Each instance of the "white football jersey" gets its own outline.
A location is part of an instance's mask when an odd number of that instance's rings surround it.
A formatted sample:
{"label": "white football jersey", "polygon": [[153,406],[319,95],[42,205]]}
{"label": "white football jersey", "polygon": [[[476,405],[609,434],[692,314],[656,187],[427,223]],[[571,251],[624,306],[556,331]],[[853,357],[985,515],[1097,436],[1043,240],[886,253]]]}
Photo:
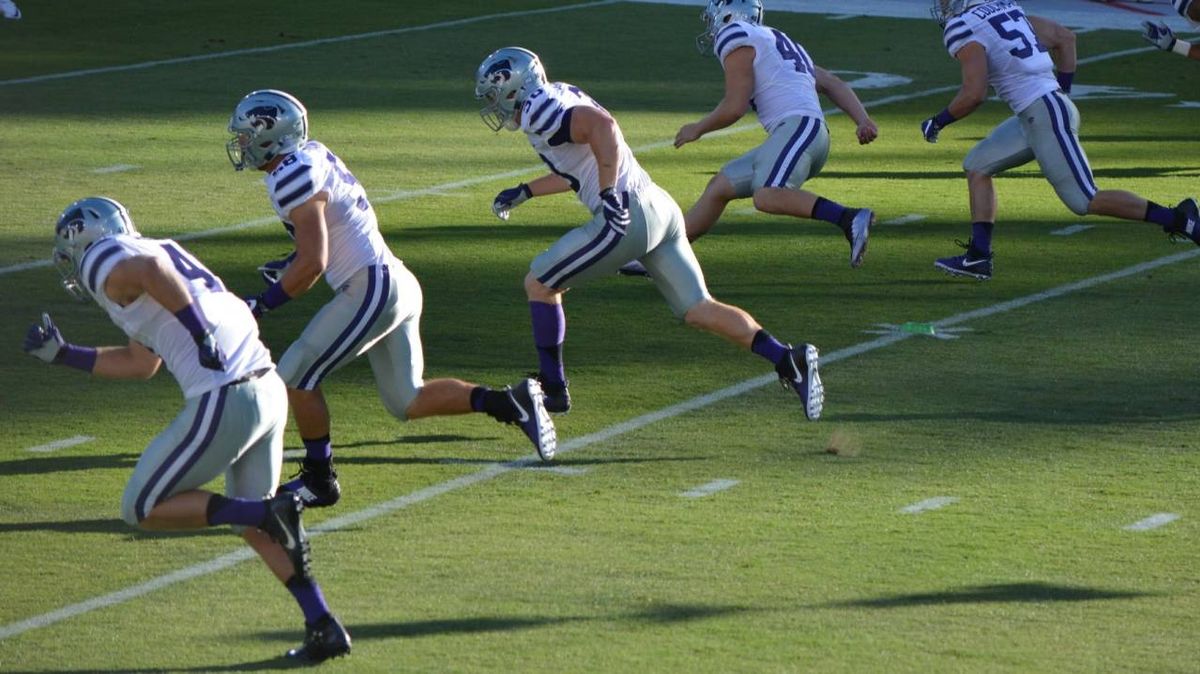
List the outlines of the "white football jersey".
{"label": "white football jersey", "polygon": [[[603,210],[599,195],[598,166],[589,145],[573,143],[570,138],[570,125],[562,122],[570,117],[566,112],[579,105],[604,110],[601,106],[579,88],[566,83],[556,82],[547,84],[530,95],[522,106],[521,130],[525,132],[533,148],[552,172],[566,179],[582,203],[595,214]],[[615,192],[638,192],[652,181],[637,161],[618,128],[619,161],[615,186]]]}
{"label": "white football jersey", "polygon": [[[175,241],[149,239],[122,234],[116,234],[99,239],[86,250],[80,265],[80,278],[98,303],[130,338],[144,345],[160,357],[181,388],[185,399],[198,396],[260,369],[273,367],[270,353],[260,340],[257,323],[244,301],[226,290],[222,281]],[[159,257],[169,261],[183,279],[189,293],[215,338],[224,360],[225,371],[210,370],[199,365],[197,348],[191,336],[179,320],[146,293],[125,307],[112,301],[104,291],[107,276],[120,261],[137,256]]]}
{"label": "white football jersey", "polygon": [[1022,9],[1013,0],[994,0],[985,4],[977,6],[948,21],[944,30],[944,43],[952,57],[961,49],[972,41],[980,44],[986,52],[988,63],[988,82],[1015,113],[1019,113],[1039,98],[1058,89],[1059,85],[1054,73],[1054,64],[1047,50],[1038,40],[1032,27]]}
{"label": "white football jersey", "polygon": [[310,140],[283,160],[265,179],[272,204],[290,233],[294,233],[294,226],[287,217],[291,211],[318,193],[325,192],[328,196],[325,217],[328,233],[328,263],[325,273],[326,282],[335,290],[347,282],[354,273],[368,265],[381,264],[394,259],[379,232],[377,218],[363,187],[335,154],[319,142]]}
{"label": "white football jersey", "polygon": [[805,116],[824,119],[817,92],[813,60],[802,47],[781,31],[745,22],[735,21],[723,27],[714,40],[714,52],[724,68],[725,57],[738,48],[748,46],[755,50],[753,66],[755,83],[751,103],[764,129],[769,133],[786,118],[794,116]]}

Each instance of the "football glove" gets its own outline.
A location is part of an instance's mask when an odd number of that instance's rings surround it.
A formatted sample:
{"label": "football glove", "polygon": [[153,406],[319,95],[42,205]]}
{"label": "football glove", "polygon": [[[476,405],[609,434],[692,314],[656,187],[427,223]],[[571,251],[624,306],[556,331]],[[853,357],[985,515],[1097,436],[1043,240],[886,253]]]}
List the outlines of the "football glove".
{"label": "football glove", "polygon": [[1154,23],[1146,21],[1143,22],[1144,30],[1142,37],[1159,49],[1166,51],[1170,51],[1175,47],[1176,39],[1171,28],[1166,23]]}
{"label": "football glove", "polygon": [[930,143],[937,143],[939,134],[942,127],[937,121],[935,117],[931,117],[921,123],[921,131],[926,141]]}
{"label": "football glove", "polygon": [[608,187],[600,192],[603,208],[603,216],[607,225],[623,236],[631,222],[630,215],[627,205],[627,195],[623,201],[615,192],[613,187]]}
{"label": "football glove", "polygon": [[283,258],[269,261],[262,264],[257,269],[266,286],[271,286],[279,281],[297,255],[294,251]]}
{"label": "football glove", "polygon": [[66,341],[59,330],[51,319],[48,313],[42,313],[42,323],[31,325],[26,335],[23,345],[24,351],[47,363],[56,363],[61,357],[61,353],[66,345]]}
{"label": "football glove", "polygon": [[501,220],[508,220],[510,215],[511,210],[515,208],[529,199],[533,196],[529,187],[527,184],[523,183],[516,187],[503,190],[495,197],[492,207],[493,213]]}

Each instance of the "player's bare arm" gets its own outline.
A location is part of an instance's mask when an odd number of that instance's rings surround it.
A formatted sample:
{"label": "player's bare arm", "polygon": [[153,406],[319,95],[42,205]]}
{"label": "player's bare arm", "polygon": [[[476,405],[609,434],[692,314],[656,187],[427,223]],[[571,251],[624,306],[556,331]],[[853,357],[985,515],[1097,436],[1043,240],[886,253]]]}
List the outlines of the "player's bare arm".
{"label": "player's bare arm", "polygon": [[149,379],[156,374],[162,362],[160,358],[139,342],[131,339],[127,345],[122,347],[102,347],[97,349],[97,356],[92,375],[113,379]]}
{"label": "player's bare arm", "polygon": [[329,196],[324,192],[320,192],[289,212],[289,218],[293,225],[296,249],[296,256],[278,282],[290,298],[295,298],[305,293],[318,281],[328,265],[328,230],[325,218],[325,209]]}
{"label": "player's bare arm", "polygon": [[988,70],[987,55],[983,46],[977,42],[970,42],[957,51],[955,57],[960,63],[962,83],[959,91],[949,105],[936,115],[922,122],[921,127],[922,134],[929,143],[936,143],[941,129],[973,113],[986,99],[988,84]]}
{"label": "player's bare arm", "polygon": [[572,109],[570,133],[572,142],[578,144],[587,144],[591,149],[597,164],[598,183],[602,191],[615,185],[619,163],[620,149],[616,122],[608,113],[600,109],[586,106],[578,106]]}
{"label": "player's bare arm", "polygon": [[860,144],[868,144],[878,137],[878,127],[869,116],[865,108],[851,87],[838,77],[821,67],[815,67],[814,72],[818,92],[828,97],[835,105],[849,116],[857,125],[856,133]]}
{"label": "player's bare arm", "polygon": [[743,46],[731,51],[724,60],[725,74],[725,94],[714,110],[699,121],[685,125],[678,130],[673,145],[678,148],[716,130],[728,127],[743,117],[750,108],[750,100],[754,90],[755,80],[753,66],[756,51],[753,47]]}
{"label": "player's bare arm", "polygon": [[526,184],[532,196],[537,197],[556,194],[571,191],[570,183],[564,178],[556,174],[550,173],[533,180]]}

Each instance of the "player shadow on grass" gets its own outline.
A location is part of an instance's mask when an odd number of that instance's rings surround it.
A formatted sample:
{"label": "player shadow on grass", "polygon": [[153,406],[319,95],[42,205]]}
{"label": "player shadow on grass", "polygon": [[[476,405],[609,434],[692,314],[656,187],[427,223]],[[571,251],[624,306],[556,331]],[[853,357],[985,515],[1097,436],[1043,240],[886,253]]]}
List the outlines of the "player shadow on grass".
{"label": "player shadow on grass", "polygon": [[937,605],[979,603],[1018,603],[1073,602],[1140,598],[1160,595],[1155,593],[1070,586],[1039,582],[983,585],[935,592],[903,594],[822,604],[816,608],[898,608]]}
{"label": "player shadow on grass", "polygon": [[183,538],[221,536],[233,536],[232,532],[225,527],[182,531],[144,531],[131,526],[120,519],[110,519],[97,518],[77,520],[18,522],[0,523],[0,534],[11,533],[46,531],[74,534],[118,534],[130,539],[163,538]]}
{"label": "player shadow on grass", "polygon": [[95,469],[132,469],[139,458],[139,454],[129,453],[111,454],[76,456],[54,456],[18,459],[9,461],[0,461],[0,475],[8,476],[21,475],[33,475],[73,471],[89,471]]}
{"label": "player shadow on grass", "polygon": [[[964,171],[912,171],[881,170],[879,171],[822,171],[821,178],[903,180],[964,179]],[[1161,166],[1153,167],[1098,168],[1093,170],[1094,176],[1099,179],[1148,178],[1166,176],[1178,177],[1193,176],[1200,176],[1200,172],[1193,166]],[[1022,179],[1032,179],[1045,182],[1045,176],[1038,170],[1032,168],[1022,171],[1011,171],[998,174],[1003,180]]]}
{"label": "player shadow on grass", "polygon": [[[612,615],[574,616],[481,616],[388,623],[347,623],[357,649],[370,649],[372,642],[393,639],[410,639],[445,635],[519,631],[579,623],[638,623],[669,624],[714,618],[760,610],[742,606],[687,604],[660,604],[627,613]],[[36,670],[44,674],[107,671],[137,674],[156,672],[221,672],[264,671],[295,668],[303,666],[280,656],[267,659],[234,664],[136,669],[117,667],[110,669]],[[297,641],[303,635],[297,630],[264,631],[257,636],[264,641],[288,643]],[[346,662],[353,663],[353,652]]]}

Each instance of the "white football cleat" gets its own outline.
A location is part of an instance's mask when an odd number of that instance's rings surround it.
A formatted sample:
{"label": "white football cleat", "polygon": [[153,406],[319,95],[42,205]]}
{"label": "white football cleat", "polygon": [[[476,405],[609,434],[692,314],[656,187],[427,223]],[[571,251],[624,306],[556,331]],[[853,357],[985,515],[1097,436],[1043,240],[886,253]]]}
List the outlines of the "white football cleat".
{"label": "white football cleat", "polygon": [[0,14],[6,19],[13,20],[17,20],[21,19],[22,15],[20,10],[12,0],[0,0]]}

